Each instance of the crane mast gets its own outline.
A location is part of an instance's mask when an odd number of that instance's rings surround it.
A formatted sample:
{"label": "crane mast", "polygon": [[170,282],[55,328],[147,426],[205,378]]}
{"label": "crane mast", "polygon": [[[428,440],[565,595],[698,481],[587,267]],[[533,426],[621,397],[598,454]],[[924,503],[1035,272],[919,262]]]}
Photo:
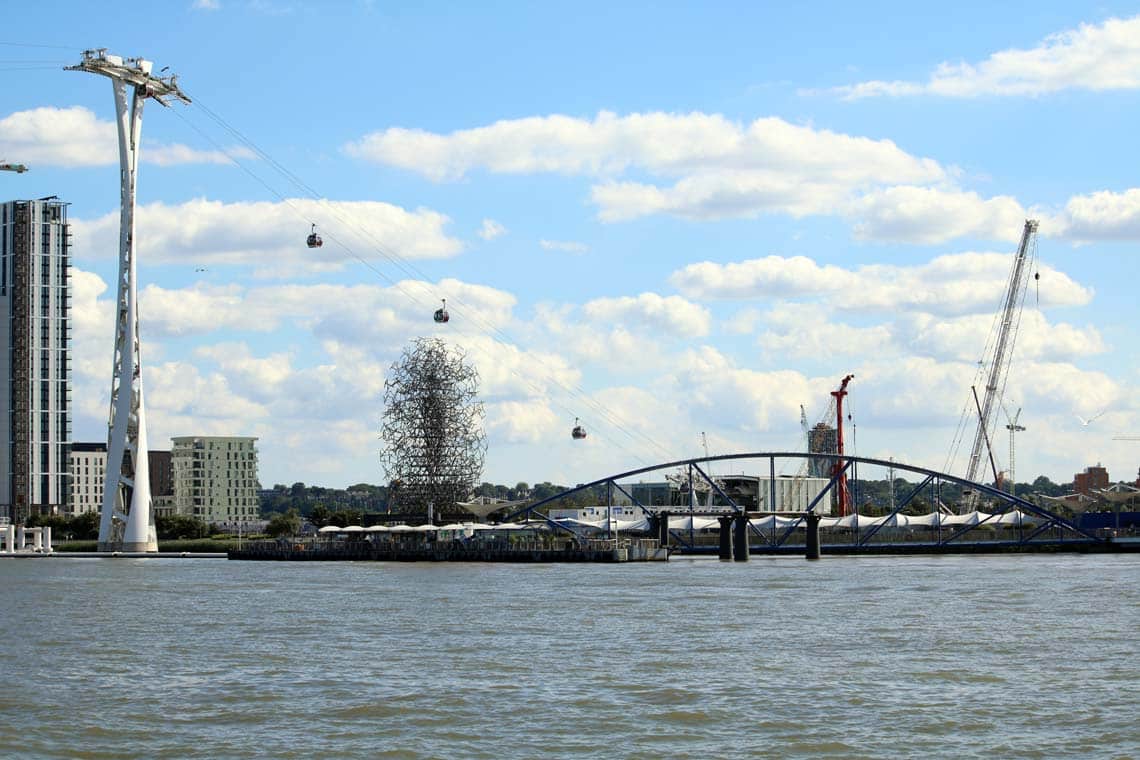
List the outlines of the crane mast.
{"label": "crane mast", "polygon": [[845,516],[850,514],[850,493],[845,471],[844,452],[843,413],[843,399],[848,395],[847,386],[854,377],[852,373],[843,378],[838,390],[829,392],[835,401],[836,411],[836,451],[837,457],[832,468],[832,478],[837,479],[836,488],[839,516]]}
{"label": "crane mast", "polygon": [[1010,450],[1008,467],[1009,475],[1009,490],[1011,494],[1016,496],[1015,463],[1015,433],[1026,431],[1026,427],[1018,424],[1022,408],[1018,408],[1017,412],[1009,421],[1006,427],[1010,434]]}
{"label": "crane mast", "polygon": [[989,432],[994,426],[1001,390],[1004,386],[1019,320],[1019,308],[1023,299],[1028,280],[1028,270],[1027,261],[1035,247],[1039,221],[1030,219],[1026,221],[1016,256],[1004,302],[997,340],[992,362],[990,366],[966,477],[970,481],[976,481],[983,456],[983,447],[988,445]]}

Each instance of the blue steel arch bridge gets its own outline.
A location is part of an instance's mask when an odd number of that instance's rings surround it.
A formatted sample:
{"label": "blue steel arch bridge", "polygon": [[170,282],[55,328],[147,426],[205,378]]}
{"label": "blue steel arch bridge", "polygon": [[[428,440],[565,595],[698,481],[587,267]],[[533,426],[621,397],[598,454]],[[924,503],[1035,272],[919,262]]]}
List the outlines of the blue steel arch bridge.
{"label": "blue steel arch bridge", "polygon": [[[521,507],[504,518],[508,522],[521,519],[546,521],[552,528],[576,534],[576,521],[551,516],[551,510],[603,492],[606,511],[617,501],[645,519],[648,529],[683,554],[724,553],[725,528],[731,521],[746,548],[749,554],[802,553],[807,522],[831,511],[832,501],[849,480],[855,485],[854,504],[859,505],[858,483],[871,481],[870,473],[888,472],[892,483],[903,472],[901,493],[875,515],[860,515],[857,506],[851,514],[823,520],[820,538],[825,553],[895,552],[1070,551],[1113,550],[1113,537],[1082,529],[1074,520],[1030,500],[989,485],[916,465],[858,456],[799,452],[755,452],[698,457],[651,465],[603,477]],[[638,486],[632,480],[663,472],[666,478],[682,485],[689,504],[647,504],[637,497]],[[755,479],[756,499],[742,499],[723,485],[741,477]],[[712,465],[740,466],[751,463],[751,474],[713,475]],[[790,503],[779,503],[787,483],[798,481],[806,485]],[[721,530],[720,546],[709,543],[708,518],[718,519]],[[945,497],[969,505],[969,513],[946,504]],[[930,505],[930,514],[914,516],[918,504]],[[620,523],[607,517],[604,530],[608,533]],[[804,476],[809,471],[828,473],[815,479]],[[699,491],[707,504],[697,504]]]}

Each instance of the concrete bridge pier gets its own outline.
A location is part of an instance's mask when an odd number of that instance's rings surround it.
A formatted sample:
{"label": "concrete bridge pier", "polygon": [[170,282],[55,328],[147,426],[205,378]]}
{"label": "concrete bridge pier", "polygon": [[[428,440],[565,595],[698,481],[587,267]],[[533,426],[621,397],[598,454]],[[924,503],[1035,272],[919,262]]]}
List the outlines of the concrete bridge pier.
{"label": "concrete bridge pier", "polygon": [[669,547],[669,511],[662,510],[657,517],[657,529],[659,544],[663,549]]}
{"label": "concrete bridge pier", "polygon": [[733,552],[732,529],[734,518],[730,516],[721,516],[717,518],[720,525],[719,534],[719,559],[729,561],[733,559]]}
{"label": "concrete bridge pier", "polygon": [[820,544],[819,525],[822,517],[814,512],[809,512],[805,514],[806,532],[806,551],[805,558],[808,560],[820,560]]}
{"label": "concrete bridge pier", "polygon": [[749,526],[747,513],[743,512],[735,516],[733,530],[733,549],[734,559],[739,562],[744,562],[749,561],[749,538],[748,534]]}

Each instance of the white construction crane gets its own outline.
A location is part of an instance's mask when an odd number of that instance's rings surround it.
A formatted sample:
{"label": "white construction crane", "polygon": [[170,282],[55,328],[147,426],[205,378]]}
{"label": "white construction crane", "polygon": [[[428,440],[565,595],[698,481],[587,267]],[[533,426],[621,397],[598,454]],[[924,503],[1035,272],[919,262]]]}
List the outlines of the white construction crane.
{"label": "white construction crane", "polygon": [[1008,414],[1008,410],[1004,410],[1008,421],[1006,428],[1009,432],[1010,438],[1008,470],[1009,474],[1010,490],[1011,495],[1016,496],[1015,461],[1015,433],[1026,431],[1026,427],[1017,424],[1022,410],[1020,406],[1014,416],[1011,419]]}
{"label": "white construction crane", "polygon": [[0,171],[10,171],[18,173],[23,173],[27,171],[26,165],[3,162],[0,162]]}
{"label": "white construction crane", "polygon": [[1010,360],[1020,321],[1020,315],[1029,276],[1028,260],[1035,258],[1038,220],[1027,219],[1011,273],[1001,314],[997,340],[988,373],[983,400],[980,405],[979,418],[966,474],[966,480],[977,481],[985,447],[996,422],[996,413],[1008,374]]}

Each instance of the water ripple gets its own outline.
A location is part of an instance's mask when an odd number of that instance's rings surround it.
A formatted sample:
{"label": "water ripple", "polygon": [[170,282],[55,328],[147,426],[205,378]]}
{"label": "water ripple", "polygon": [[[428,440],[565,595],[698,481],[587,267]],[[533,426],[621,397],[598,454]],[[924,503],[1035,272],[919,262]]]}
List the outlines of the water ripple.
{"label": "water ripple", "polygon": [[1012,556],[776,559],[734,564],[691,559],[629,566],[336,563],[320,564],[86,560],[0,561],[0,639],[8,669],[0,699],[0,756],[36,758],[428,758],[739,758],[898,757],[1029,758],[1140,757],[1134,642],[1140,565],[1134,557]]}

